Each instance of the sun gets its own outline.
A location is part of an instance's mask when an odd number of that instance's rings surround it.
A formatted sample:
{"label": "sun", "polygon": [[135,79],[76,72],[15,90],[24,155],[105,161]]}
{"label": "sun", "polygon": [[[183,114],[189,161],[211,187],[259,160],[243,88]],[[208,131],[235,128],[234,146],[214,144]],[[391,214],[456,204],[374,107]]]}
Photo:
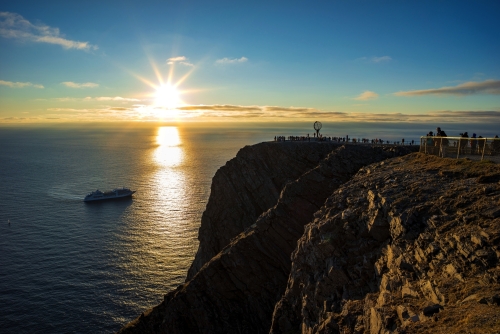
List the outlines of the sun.
{"label": "sun", "polygon": [[179,106],[182,102],[180,98],[180,92],[173,86],[169,84],[165,84],[156,88],[155,99],[155,105],[161,107],[169,109],[174,109]]}

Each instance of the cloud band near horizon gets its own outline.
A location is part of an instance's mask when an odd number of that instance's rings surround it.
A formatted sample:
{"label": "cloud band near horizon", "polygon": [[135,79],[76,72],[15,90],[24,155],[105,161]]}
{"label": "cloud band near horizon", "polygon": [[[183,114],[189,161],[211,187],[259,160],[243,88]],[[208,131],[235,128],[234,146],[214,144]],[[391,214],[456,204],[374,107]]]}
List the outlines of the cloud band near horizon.
{"label": "cloud band near horizon", "polygon": [[487,94],[500,95],[500,80],[486,80],[482,82],[478,82],[472,81],[463,83],[456,86],[436,88],[436,89],[413,90],[409,91],[404,91],[393,93],[393,95],[398,96],[404,96],[409,97],[413,96],[436,95],[452,95],[461,96],[481,94]]}
{"label": "cloud band near horizon", "polygon": [[12,88],[16,88],[33,87],[39,89],[41,89],[46,88],[42,85],[38,84],[34,84],[30,82],[14,82],[2,80],[0,80],[0,85],[7,86]]}
{"label": "cloud band near horizon", "polygon": [[61,84],[67,87],[72,88],[94,88],[99,87],[99,84],[90,82],[83,83],[67,82],[61,82]]}

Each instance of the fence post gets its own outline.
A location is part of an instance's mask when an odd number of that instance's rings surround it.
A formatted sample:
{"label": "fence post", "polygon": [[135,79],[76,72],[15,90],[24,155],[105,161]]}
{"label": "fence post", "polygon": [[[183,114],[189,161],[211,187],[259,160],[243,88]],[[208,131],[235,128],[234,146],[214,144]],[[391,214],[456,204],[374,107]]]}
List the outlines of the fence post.
{"label": "fence post", "polygon": [[484,159],[484,155],[486,146],[487,138],[485,138],[484,141],[483,146],[483,150],[482,154],[481,161]]}
{"label": "fence post", "polygon": [[461,143],[461,139],[459,139],[458,142],[457,148],[458,146],[457,153],[457,160],[459,158],[460,148]]}

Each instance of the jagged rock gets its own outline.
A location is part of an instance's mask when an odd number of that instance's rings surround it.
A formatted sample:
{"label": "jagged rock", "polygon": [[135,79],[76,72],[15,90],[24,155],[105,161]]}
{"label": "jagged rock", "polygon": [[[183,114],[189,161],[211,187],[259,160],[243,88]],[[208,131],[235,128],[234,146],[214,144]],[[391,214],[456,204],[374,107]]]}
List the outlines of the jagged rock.
{"label": "jagged rock", "polygon": [[[486,196],[482,185],[497,177],[481,175],[498,175],[500,166],[432,157],[414,154],[365,167],[351,180],[334,193],[315,216],[315,220],[306,226],[305,231],[292,255],[292,267],[285,294],[277,304],[274,312],[271,333],[286,333],[291,332],[316,333],[323,325],[324,319],[335,320],[340,333],[357,333],[361,325],[368,333],[405,332],[448,332],[448,327],[457,332],[471,324],[479,332],[498,332],[500,328],[499,315],[492,297],[500,292],[500,274],[498,245],[500,240],[500,221],[490,210],[497,207],[500,195]],[[343,280],[338,281],[330,273],[332,267],[335,273],[342,273]],[[488,193],[496,193],[500,186],[490,184],[492,188]],[[354,205],[346,198],[359,198]],[[329,235],[328,245],[324,244],[324,235]],[[468,299],[469,291],[475,291],[475,296]],[[460,320],[467,316],[467,324]],[[444,170],[450,173],[439,174]]]}
{"label": "jagged rock", "polygon": [[[284,292],[291,265],[290,256],[304,230],[304,225],[311,221],[315,212],[323,205],[326,198],[342,184],[350,179],[362,166],[391,157],[395,153],[381,148],[348,145],[334,150],[313,168],[307,171],[296,180],[285,185],[276,204],[260,216],[254,223],[233,239],[221,251],[202,267],[196,275],[182,286],[166,295],[163,303],[147,313],[158,323],[152,325],[147,323],[147,317],[139,318],[122,330],[122,333],[143,332],[196,333],[202,332],[213,333],[266,333],[270,328],[274,306]],[[324,235],[324,245],[329,245],[328,235]],[[332,272],[337,283],[342,277]],[[324,324],[324,330],[336,327],[332,325]],[[323,252],[330,252],[330,248],[323,248]]]}
{"label": "jagged rock", "polygon": [[307,171],[313,168],[333,150],[341,145],[331,142],[291,142],[284,142],[262,143],[242,148],[235,157],[218,170],[212,180],[211,191],[206,209],[203,214],[198,237],[200,244],[194,260],[188,272],[186,281],[190,280],[200,269],[207,262],[218,253],[236,236],[254,223],[258,216],[275,205],[283,188],[287,183],[295,180]]}
{"label": "jagged rock", "polygon": [[[221,249],[184,284],[166,295],[163,303],[148,311],[122,329],[121,333],[265,333],[344,333],[442,333],[467,331],[475,333],[500,332],[500,219],[488,211],[500,206],[500,183],[495,183],[500,172],[500,166],[463,160],[452,160],[417,154],[382,161],[360,168],[370,161],[378,161],[401,152],[351,146],[346,146],[336,150],[289,182],[284,182],[275,203],[252,222],[235,223],[234,234],[224,246],[223,241],[229,228],[210,223],[206,233],[211,234],[204,245],[220,243]],[[249,204],[253,211],[260,207],[247,194],[244,200],[231,201],[228,205]],[[251,164],[260,162],[255,151],[252,159],[241,161],[233,167],[252,169]],[[207,207],[207,211],[229,213],[232,207],[214,209],[208,206],[224,204],[213,200]],[[250,183],[251,176],[235,173],[241,177]],[[317,160],[317,155],[310,151],[309,160]],[[233,178],[228,168],[225,179]]]}

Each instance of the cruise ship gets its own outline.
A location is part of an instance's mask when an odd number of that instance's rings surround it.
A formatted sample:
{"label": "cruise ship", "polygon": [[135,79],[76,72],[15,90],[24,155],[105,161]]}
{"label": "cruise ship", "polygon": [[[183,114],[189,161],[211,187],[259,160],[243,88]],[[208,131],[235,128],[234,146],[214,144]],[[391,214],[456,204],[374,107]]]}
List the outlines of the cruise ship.
{"label": "cruise ship", "polygon": [[110,191],[107,191],[103,192],[99,190],[94,191],[85,196],[84,201],[85,202],[99,201],[106,200],[118,199],[123,198],[130,197],[137,191],[133,191],[127,188],[122,187],[124,188],[117,188]]}

